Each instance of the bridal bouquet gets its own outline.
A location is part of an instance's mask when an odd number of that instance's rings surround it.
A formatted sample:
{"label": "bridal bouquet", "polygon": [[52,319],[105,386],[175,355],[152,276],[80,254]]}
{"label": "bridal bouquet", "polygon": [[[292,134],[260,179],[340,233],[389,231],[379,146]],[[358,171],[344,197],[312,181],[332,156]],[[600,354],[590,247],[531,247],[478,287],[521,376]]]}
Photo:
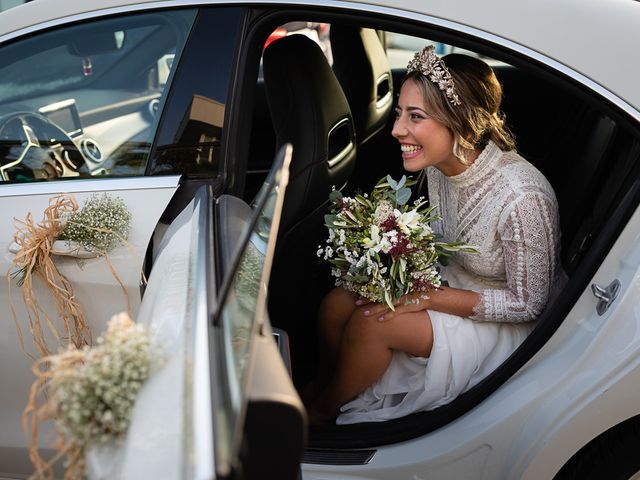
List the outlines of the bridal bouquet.
{"label": "bridal bouquet", "polygon": [[436,206],[427,206],[427,201],[421,196],[412,205],[408,204],[412,192],[409,187],[417,182],[404,176],[397,182],[388,176],[377,183],[372,193],[347,197],[334,190],[329,198],[333,203],[325,219],[329,234],[324,247],[318,246],[317,255],[332,264],[332,274],[336,279],[336,284],[373,302],[385,303],[393,310],[395,300],[409,293],[427,292],[441,286],[441,279],[437,266],[438,261],[450,256],[456,252],[477,253],[477,248],[462,242],[443,242],[436,237],[429,224],[441,218],[434,213]]}

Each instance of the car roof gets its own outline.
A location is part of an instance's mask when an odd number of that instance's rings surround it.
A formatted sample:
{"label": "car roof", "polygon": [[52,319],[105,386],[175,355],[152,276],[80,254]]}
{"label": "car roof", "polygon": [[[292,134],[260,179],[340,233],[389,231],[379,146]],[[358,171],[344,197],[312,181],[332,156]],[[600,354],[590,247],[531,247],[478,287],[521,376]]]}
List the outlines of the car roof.
{"label": "car roof", "polygon": [[[524,47],[569,68],[605,88],[636,109],[640,110],[640,90],[637,86],[637,78],[640,73],[640,57],[635,50],[640,43],[640,2],[633,0],[484,0],[480,2],[476,0],[379,0],[345,2],[338,0],[300,0],[296,4],[327,6],[379,11],[407,18],[423,19],[427,16],[444,26],[465,27],[470,33],[486,36],[490,41],[493,36],[511,42],[514,48]],[[65,18],[92,16],[99,10],[124,11],[154,6],[221,4],[229,5],[243,2],[206,0],[195,2],[191,0],[162,2],[154,0],[141,0],[134,2],[123,0],[36,0],[0,13],[0,38],[39,25],[52,25]],[[263,2],[258,0],[250,3],[292,4],[282,0]]]}

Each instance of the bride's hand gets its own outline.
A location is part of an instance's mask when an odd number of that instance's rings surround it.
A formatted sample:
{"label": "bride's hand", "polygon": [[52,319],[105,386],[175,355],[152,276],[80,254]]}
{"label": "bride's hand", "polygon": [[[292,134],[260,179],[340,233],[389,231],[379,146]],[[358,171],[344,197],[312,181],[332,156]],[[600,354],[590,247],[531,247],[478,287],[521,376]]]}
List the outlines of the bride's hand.
{"label": "bride's hand", "polygon": [[409,294],[402,297],[394,302],[395,310],[391,310],[386,303],[367,303],[367,299],[357,299],[356,304],[364,307],[363,315],[370,317],[377,317],[378,321],[386,321],[400,314],[416,312],[422,311],[428,309],[428,296],[423,292],[418,293]]}

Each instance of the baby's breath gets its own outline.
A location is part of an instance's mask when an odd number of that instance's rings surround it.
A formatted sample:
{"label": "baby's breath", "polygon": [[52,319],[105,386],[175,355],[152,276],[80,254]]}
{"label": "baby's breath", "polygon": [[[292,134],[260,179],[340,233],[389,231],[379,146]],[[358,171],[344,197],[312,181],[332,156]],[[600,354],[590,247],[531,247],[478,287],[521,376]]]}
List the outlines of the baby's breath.
{"label": "baby's breath", "polygon": [[107,253],[127,240],[132,216],[125,203],[121,198],[105,194],[94,194],[87,200],[81,209],[69,216],[58,239],[72,241],[89,251],[100,253]]}
{"label": "baby's breath", "polygon": [[158,357],[157,348],[152,341],[148,330],[143,326],[132,322],[126,314],[113,316],[105,334],[98,339],[96,346],[85,349],[84,362],[72,369],[56,369],[56,356],[52,357],[54,375],[51,384],[51,388],[57,408],[59,424],[73,440],[76,445],[86,445],[90,443],[100,443],[124,433],[128,427],[134,403],[142,384],[148,377],[152,368]]}

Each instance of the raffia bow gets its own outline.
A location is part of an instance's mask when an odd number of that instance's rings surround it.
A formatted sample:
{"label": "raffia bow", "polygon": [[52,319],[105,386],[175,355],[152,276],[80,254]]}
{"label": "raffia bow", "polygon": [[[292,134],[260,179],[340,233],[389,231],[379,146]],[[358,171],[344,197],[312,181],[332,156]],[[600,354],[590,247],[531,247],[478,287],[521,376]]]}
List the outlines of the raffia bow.
{"label": "raffia bow", "polygon": [[[13,277],[21,288],[24,303],[28,312],[29,330],[40,356],[48,356],[51,352],[45,338],[44,324],[55,338],[59,346],[63,346],[63,341],[80,349],[85,345],[91,345],[91,330],[85,319],[80,305],[77,300],[71,283],[58,269],[52,259],[52,247],[62,228],[64,219],[78,209],[77,201],[71,195],[59,195],[49,199],[49,206],[45,209],[43,221],[36,225],[30,212],[24,220],[14,219],[16,230],[14,240],[20,248],[16,254],[7,275],[10,289]],[[64,333],[60,333],[53,321],[44,309],[34,292],[34,277],[40,279],[51,293],[55,302],[58,315],[62,321]],[[21,346],[25,350],[23,335],[13,305],[10,306],[17,329]]]}

